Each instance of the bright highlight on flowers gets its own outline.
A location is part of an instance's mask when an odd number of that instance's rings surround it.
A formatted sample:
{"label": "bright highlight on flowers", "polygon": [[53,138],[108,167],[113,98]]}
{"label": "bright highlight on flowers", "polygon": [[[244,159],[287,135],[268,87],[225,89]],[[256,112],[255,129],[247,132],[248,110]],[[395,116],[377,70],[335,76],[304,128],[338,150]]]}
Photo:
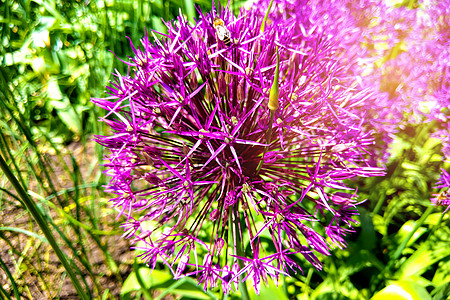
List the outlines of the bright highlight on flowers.
{"label": "bright highlight on flowers", "polygon": [[[112,177],[106,191],[117,195],[111,200],[125,218],[125,237],[131,238],[141,252],[141,257],[153,269],[159,261],[169,267],[175,277],[195,276],[204,289],[220,286],[225,293],[237,288],[237,284],[250,278],[257,293],[269,276],[278,281],[280,275],[298,271],[306,261],[322,269],[318,255],[329,255],[333,247],[345,247],[345,235],[351,231],[358,203],[356,193],[343,183],[343,179],[383,175],[382,169],[370,165],[366,148],[374,142],[370,134],[361,129],[364,120],[351,112],[351,105],[365,100],[365,92],[348,88],[349,79],[333,55],[333,42],[308,27],[308,37],[297,31],[272,24],[261,31],[262,16],[255,10],[242,12],[237,18],[227,9],[202,15],[197,24],[191,25],[181,15],[175,23],[167,23],[168,34],[152,42],[145,35],[140,50],[132,46],[135,56],[125,63],[131,68],[126,75],[117,74],[109,89],[109,98],[93,100],[109,112],[103,120],[114,130],[111,136],[97,137],[97,141],[109,149],[107,174]],[[221,19],[230,36],[238,37],[233,44],[217,38],[216,17]]]}

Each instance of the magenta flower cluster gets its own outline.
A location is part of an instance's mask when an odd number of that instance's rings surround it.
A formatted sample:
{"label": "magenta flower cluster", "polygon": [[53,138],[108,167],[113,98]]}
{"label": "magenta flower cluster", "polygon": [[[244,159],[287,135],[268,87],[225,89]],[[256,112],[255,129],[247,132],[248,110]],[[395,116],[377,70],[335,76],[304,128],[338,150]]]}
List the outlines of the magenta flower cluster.
{"label": "magenta flower cluster", "polygon": [[[396,117],[391,119],[397,122],[388,122],[393,126],[401,128],[411,123],[426,123],[433,122],[434,131],[430,135],[442,140],[442,152],[445,161],[450,159],[450,39],[450,1],[444,0],[442,1],[422,1],[410,8],[402,7],[393,7],[384,11],[384,15],[380,33],[385,33],[389,38],[385,40],[390,46],[385,58],[386,62],[379,67],[380,75],[373,74],[373,82],[378,75],[381,89],[388,92],[388,103],[392,104],[386,111],[396,111]],[[449,205],[446,196],[448,192],[448,185],[444,184],[448,174],[444,169],[437,187],[444,189],[439,198],[433,198],[432,202],[438,205]],[[392,36],[388,35],[391,28],[395,29],[396,35]]]}
{"label": "magenta flower cluster", "polygon": [[[236,18],[227,8],[203,14],[193,25],[181,16],[172,23],[167,23],[168,33],[153,39],[147,35],[142,39],[140,47],[132,47],[135,56],[123,62],[129,66],[128,74],[115,74],[106,98],[93,100],[108,112],[104,120],[112,129],[112,135],[96,137],[97,141],[110,151],[105,166],[111,179],[106,190],[116,196],[110,200],[125,219],[125,237],[131,239],[143,260],[152,268],[163,262],[173,273],[175,278],[194,275],[205,289],[220,285],[225,293],[237,288],[238,283],[250,279],[258,294],[261,282],[302,270],[303,264],[308,262],[321,270],[320,255],[329,255],[333,247],[346,247],[345,237],[352,229],[359,202],[355,191],[345,185],[346,179],[384,175],[383,170],[373,165],[368,150],[373,144],[371,132],[366,130],[363,114],[354,109],[369,98],[367,91],[358,88],[353,74],[337,54],[337,40],[320,32],[306,5],[298,20],[279,22],[268,21],[265,27],[261,27],[266,9],[243,10]],[[217,26],[225,26],[219,30],[228,37],[219,36]]]}

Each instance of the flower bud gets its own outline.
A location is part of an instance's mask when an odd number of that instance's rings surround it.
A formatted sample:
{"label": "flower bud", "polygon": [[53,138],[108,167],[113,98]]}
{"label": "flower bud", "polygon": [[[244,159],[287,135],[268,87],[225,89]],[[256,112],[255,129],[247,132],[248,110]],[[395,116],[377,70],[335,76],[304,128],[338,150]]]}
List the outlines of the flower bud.
{"label": "flower bud", "polygon": [[270,110],[274,111],[278,109],[279,107],[279,58],[278,47],[276,47],[277,57],[277,62],[274,76],[274,80],[270,91],[269,98],[269,102],[268,106]]}

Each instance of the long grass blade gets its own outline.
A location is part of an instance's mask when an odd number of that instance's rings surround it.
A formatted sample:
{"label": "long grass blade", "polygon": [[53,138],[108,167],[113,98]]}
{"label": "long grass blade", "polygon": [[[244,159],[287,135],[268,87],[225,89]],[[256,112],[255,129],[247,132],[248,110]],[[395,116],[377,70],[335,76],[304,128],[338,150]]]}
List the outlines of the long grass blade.
{"label": "long grass blade", "polygon": [[33,237],[45,243],[49,243],[48,242],[45,237],[42,236],[30,231],[19,228],[11,227],[0,227],[0,231],[10,231],[25,234],[29,236]]}
{"label": "long grass blade", "polygon": [[80,298],[84,300],[90,299],[82,288],[80,283],[61,249],[59,247],[53,235],[44,218],[34,203],[17,180],[16,178],[10,170],[4,159],[2,155],[0,155],[0,166],[6,176],[21,198],[27,209],[35,220],[43,232],[45,236],[63,265],[73,284]]}
{"label": "long grass blade", "polygon": [[[0,264],[9,279],[13,289],[14,293],[15,296],[17,300],[21,299],[20,298],[20,295],[18,290],[17,285],[15,282],[13,277],[6,265],[0,257]],[[7,296],[6,292],[5,290],[5,293]],[[1,284],[0,286],[1,288]]]}

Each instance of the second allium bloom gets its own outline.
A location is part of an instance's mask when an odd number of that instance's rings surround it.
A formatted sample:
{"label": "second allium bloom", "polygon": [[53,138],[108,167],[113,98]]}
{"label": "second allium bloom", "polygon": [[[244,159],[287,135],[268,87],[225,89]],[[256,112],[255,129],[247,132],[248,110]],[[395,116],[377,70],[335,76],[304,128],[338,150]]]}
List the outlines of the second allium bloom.
{"label": "second allium bloom", "polygon": [[[333,56],[333,42],[309,29],[308,37],[290,35],[291,30],[272,24],[261,33],[262,16],[255,11],[244,12],[236,19],[228,9],[203,15],[194,26],[181,17],[173,25],[168,23],[168,34],[151,42],[147,35],[142,41],[141,49],[133,48],[135,56],[129,60],[130,72],[126,75],[115,74],[115,81],[109,88],[110,97],[94,101],[109,112],[105,121],[112,127],[113,135],[96,139],[110,150],[107,174],[112,177],[106,190],[117,195],[112,202],[127,219],[124,225],[126,236],[132,239],[143,252],[142,257],[153,269],[158,261],[167,265],[178,278],[185,275],[196,276],[205,289],[220,284],[226,293],[241,280],[250,278],[258,293],[261,280],[302,269],[295,256],[301,255],[320,270],[321,264],[315,254],[329,255],[332,246],[345,247],[344,237],[349,231],[357,213],[355,192],[343,185],[342,180],[360,176],[382,175],[382,170],[369,165],[365,148],[372,143],[371,135],[360,128],[364,120],[349,111],[365,99],[366,94],[344,85],[352,83]],[[268,108],[270,90],[278,76],[279,80],[278,107]],[[230,40],[220,40],[213,21],[218,16],[223,22]],[[277,67],[277,53],[279,53],[279,76],[275,75]]]}

